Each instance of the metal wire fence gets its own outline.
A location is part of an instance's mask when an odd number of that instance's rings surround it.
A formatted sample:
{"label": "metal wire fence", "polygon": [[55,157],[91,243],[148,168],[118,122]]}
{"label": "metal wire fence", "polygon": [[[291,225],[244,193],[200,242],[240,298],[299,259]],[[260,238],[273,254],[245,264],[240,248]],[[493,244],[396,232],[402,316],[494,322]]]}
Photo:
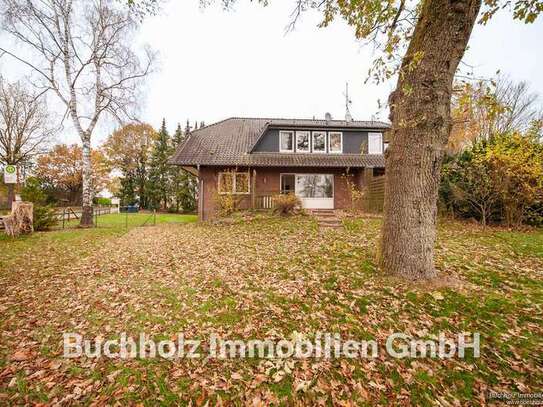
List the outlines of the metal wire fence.
{"label": "metal wire fence", "polygon": [[[110,227],[119,228],[123,227],[127,230],[132,227],[137,227],[152,226],[156,225],[156,211],[148,212],[130,212],[126,211],[121,213],[116,207],[93,207],[93,227]],[[73,228],[78,226],[82,215],[82,207],[67,207],[61,208],[57,211],[57,224],[55,228],[60,229]]]}

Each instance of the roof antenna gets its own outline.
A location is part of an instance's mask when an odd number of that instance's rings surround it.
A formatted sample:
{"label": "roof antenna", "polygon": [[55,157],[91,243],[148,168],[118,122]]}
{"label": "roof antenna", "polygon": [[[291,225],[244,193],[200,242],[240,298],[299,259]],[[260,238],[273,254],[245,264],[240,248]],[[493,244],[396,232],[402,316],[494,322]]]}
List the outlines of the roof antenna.
{"label": "roof antenna", "polygon": [[348,92],[348,82],[346,82],[346,90],[344,94],[345,98],[345,120],[348,122],[352,122],[353,120],[353,118],[350,112],[349,107],[352,103],[352,102],[349,97]]}

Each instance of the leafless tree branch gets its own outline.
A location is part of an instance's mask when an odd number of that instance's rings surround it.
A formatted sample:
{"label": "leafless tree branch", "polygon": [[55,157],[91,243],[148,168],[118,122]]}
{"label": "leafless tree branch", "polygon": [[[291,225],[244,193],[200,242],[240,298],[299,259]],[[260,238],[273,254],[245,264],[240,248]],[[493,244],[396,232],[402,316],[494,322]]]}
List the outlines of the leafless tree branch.
{"label": "leafless tree branch", "polygon": [[43,152],[50,144],[59,127],[53,127],[44,102],[40,94],[35,94],[28,91],[19,83],[9,83],[0,76],[0,163],[16,165],[29,163],[37,155]]}
{"label": "leafless tree branch", "polygon": [[148,49],[145,53],[145,63],[141,63],[139,56],[131,49],[131,42],[138,23],[133,18],[127,5],[113,0],[3,0],[0,6],[3,30],[10,35],[22,49],[10,49],[4,45],[0,46],[0,52],[10,56],[37,74],[40,80],[37,84],[44,92],[52,90],[65,105],[69,116],[83,143],[84,178],[83,207],[91,203],[90,189],[91,170],[90,165],[90,147],[91,135],[102,117],[107,114],[116,120],[131,117],[138,106],[137,92],[143,80],[152,70],[156,55]]}

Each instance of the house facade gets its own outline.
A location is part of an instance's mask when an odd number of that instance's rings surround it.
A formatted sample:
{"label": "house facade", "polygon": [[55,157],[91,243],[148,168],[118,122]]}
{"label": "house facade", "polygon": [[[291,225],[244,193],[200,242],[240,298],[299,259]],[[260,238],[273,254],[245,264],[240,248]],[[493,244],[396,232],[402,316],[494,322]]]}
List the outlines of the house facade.
{"label": "house facade", "polygon": [[231,193],[239,203],[240,208],[268,209],[272,207],[273,196],[282,193],[294,193],[299,197],[305,209],[342,209],[351,206],[350,189],[352,185],[362,189],[373,177],[384,174],[385,131],[390,127],[387,123],[375,121],[314,120],[303,119],[230,118],[193,131],[171,159],[171,164],[178,165],[198,177],[198,212],[201,220],[209,220],[216,215],[218,196]]}

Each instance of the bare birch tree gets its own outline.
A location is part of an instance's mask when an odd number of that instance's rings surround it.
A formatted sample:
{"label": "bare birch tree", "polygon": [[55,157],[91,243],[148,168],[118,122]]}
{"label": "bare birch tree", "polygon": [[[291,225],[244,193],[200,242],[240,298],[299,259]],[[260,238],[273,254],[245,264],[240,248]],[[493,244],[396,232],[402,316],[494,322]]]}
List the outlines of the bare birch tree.
{"label": "bare birch tree", "polygon": [[[19,82],[9,83],[0,76],[0,163],[4,165],[26,165],[39,153],[44,152],[56,132],[57,128],[51,125],[51,121],[44,100],[26,89]],[[8,184],[8,201],[10,208],[14,198],[15,184]]]}
{"label": "bare birch tree", "polygon": [[2,0],[2,27],[15,41],[17,48],[9,48],[2,44],[0,48],[0,54],[8,55],[33,71],[36,85],[44,92],[52,91],[66,108],[66,116],[70,117],[82,143],[83,155],[83,185],[81,226],[92,226],[91,137],[100,119],[106,115],[119,120],[131,117],[138,103],[138,89],[143,79],[150,73],[154,60],[154,55],[147,47],[144,51],[144,63],[131,47],[137,24],[127,5],[109,0]]}

